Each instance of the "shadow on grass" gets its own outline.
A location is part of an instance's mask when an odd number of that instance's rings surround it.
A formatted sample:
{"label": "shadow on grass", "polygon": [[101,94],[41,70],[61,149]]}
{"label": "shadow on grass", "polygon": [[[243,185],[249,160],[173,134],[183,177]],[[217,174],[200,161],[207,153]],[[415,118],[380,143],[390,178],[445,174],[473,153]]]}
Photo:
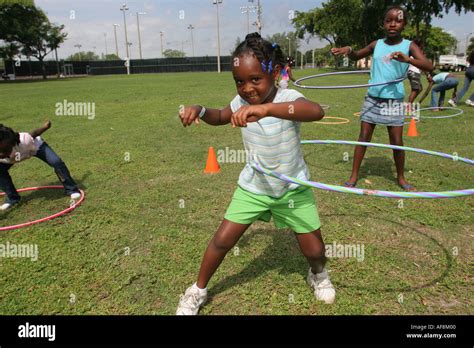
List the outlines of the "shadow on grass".
{"label": "shadow on grass", "polygon": [[[261,229],[249,232],[246,232],[239,242],[239,246],[243,248],[250,243],[252,238],[256,235],[263,234],[272,236],[272,243],[240,273],[227,277],[213,286],[209,293],[216,294],[223,292],[232,287],[249,282],[258,277],[262,274],[272,269],[279,269],[280,274],[286,275],[298,273],[305,279],[307,274],[308,265],[302,254],[292,262],[288,262],[288,256],[287,249],[292,248],[299,252],[296,240],[293,245],[288,245],[289,234],[293,234],[292,232],[272,231]],[[452,258],[448,250],[436,239],[424,232],[416,228],[388,219],[355,214],[331,214],[322,216],[327,217],[346,217],[350,216],[355,218],[364,219],[370,218],[397,225],[401,228],[407,229],[429,240],[438,246],[444,253],[446,261],[445,265],[438,269],[443,269],[442,274],[430,281],[414,286],[377,288],[369,287],[354,286],[343,283],[333,282],[336,288],[343,288],[353,290],[357,290],[387,292],[408,292],[429,287],[443,280],[448,274],[452,267]]]}
{"label": "shadow on grass", "polygon": [[[14,206],[12,209],[5,212],[0,213],[0,221],[6,220],[11,212],[17,211],[21,206],[26,204],[31,201],[43,198],[47,200],[58,200],[66,197],[64,189],[60,188],[61,189],[46,189],[31,191],[27,191],[23,193],[20,193],[21,197],[21,200],[19,204]],[[83,183],[92,172],[88,172],[83,175],[81,179],[75,179],[76,182],[79,188],[86,192],[87,188]],[[58,181],[42,184],[39,186],[58,186],[62,184]]]}
{"label": "shadow on grass", "polygon": [[[358,181],[368,178],[369,176],[373,177],[376,176],[385,178],[393,182],[398,185],[396,174],[396,169],[393,157],[389,156],[370,157],[366,153],[359,172],[359,177]],[[310,152],[304,155],[304,159],[308,166],[315,168],[320,171],[322,170],[333,171],[335,167],[329,167],[322,163],[314,164],[318,161],[314,159],[315,152]],[[347,174],[347,180],[350,177],[352,169],[353,157],[350,157],[349,162],[342,159],[335,161],[335,164],[340,165],[342,164],[346,166]],[[335,185],[343,185],[343,183],[335,183]],[[411,169],[406,167],[405,172]]]}

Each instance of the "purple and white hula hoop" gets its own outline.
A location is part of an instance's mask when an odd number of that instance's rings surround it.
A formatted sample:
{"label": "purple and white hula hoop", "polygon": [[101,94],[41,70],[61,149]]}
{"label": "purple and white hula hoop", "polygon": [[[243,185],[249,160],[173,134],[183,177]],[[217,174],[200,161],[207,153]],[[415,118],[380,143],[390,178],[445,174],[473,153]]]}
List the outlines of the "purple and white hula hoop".
{"label": "purple and white hula hoop", "polygon": [[[254,160],[252,164],[255,169],[261,173],[277,178],[290,183],[295,183],[304,186],[318,188],[324,190],[343,193],[348,193],[362,195],[367,195],[390,198],[450,198],[473,195],[474,193],[474,188],[461,190],[436,192],[407,192],[385,191],[364,189],[333,185],[310,181],[302,180],[296,178],[283,175],[262,167]],[[359,145],[410,151],[447,158],[452,160],[474,165],[474,160],[466,158],[451,155],[444,153],[409,147],[384,144],[352,141],[332,140],[303,140],[300,144],[332,144]]]}

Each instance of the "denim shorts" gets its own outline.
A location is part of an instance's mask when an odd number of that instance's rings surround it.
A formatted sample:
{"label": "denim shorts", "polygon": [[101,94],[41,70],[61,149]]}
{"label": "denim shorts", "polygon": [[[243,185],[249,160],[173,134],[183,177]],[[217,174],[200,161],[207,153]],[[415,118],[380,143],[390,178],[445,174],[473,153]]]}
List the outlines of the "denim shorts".
{"label": "denim shorts", "polygon": [[377,124],[387,126],[403,126],[405,118],[406,112],[403,101],[403,99],[392,99],[378,98],[367,95],[365,98],[361,111],[360,116],[361,121],[373,124]]}

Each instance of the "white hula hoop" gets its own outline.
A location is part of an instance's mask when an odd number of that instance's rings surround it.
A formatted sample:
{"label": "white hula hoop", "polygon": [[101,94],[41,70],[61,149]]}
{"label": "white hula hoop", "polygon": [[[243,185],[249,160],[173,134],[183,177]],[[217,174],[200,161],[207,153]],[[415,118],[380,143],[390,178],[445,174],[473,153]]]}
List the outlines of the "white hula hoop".
{"label": "white hula hoop", "polygon": [[407,78],[407,76],[397,79],[391,81],[378,83],[368,84],[349,85],[333,86],[314,86],[300,85],[301,82],[309,79],[327,76],[337,75],[354,74],[370,73],[370,70],[363,70],[359,71],[347,71],[326,73],[308,76],[299,79],[294,82],[294,85],[301,88],[312,89],[341,89],[356,88],[360,88],[376,86],[392,84],[401,82]]}

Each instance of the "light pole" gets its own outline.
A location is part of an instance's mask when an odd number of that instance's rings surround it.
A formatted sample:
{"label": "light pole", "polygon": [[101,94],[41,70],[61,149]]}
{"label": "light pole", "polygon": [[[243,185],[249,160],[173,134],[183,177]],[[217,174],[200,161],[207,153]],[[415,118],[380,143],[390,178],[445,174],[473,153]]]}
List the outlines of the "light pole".
{"label": "light pole", "polygon": [[79,61],[83,60],[81,58],[81,53],[80,48],[83,46],[79,44],[75,44],[77,45],[74,45],[74,47],[78,48],[79,60]]}
{"label": "light pole", "polygon": [[138,37],[139,47],[139,51],[140,59],[142,59],[142,54],[141,39],[140,28],[139,21],[139,17],[140,15],[144,15],[147,13],[145,12],[137,12],[136,15],[137,19]]}
{"label": "light pole", "polygon": [[193,29],[195,29],[195,27],[191,24],[186,28],[189,29],[191,33],[191,37],[192,51],[192,56],[193,58],[195,54],[194,53],[194,44],[193,33]]}
{"label": "light pole", "polygon": [[130,49],[130,57],[129,57],[131,61],[131,49],[132,43],[130,42],[129,41],[128,45]]}
{"label": "light pole", "polygon": [[262,21],[261,20],[262,8],[261,10],[260,0],[257,0],[257,21],[253,23],[253,24],[257,26],[258,30],[258,32],[261,36]]}
{"label": "light pole", "polygon": [[105,56],[109,55],[108,54],[107,41],[107,33],[104,33],[105,50]]}
{"label": "light pole", "polygon": [[220,52],[220,36],[219,17],[219,4],[222,4],[223,0],[213,0],[213,4],[216,5],[217,17],[217,57],[218,69],[218,73],[222,72],[221,71]]}
{"label": "light pole", "polygon": [[162,31],[160,31],[160,35],[161,47],[161,54],[162,58],[164,58],[163,53],[163,38],[164,32]]}
{"label": "light pole", "polygon": [[292,38],[288,37],[287,38],[289,42],[288,56],[291,57],[291,39]]}
{"label": "light pole", "polygon": [[[246,6],[242,6],[240,7],[241,11],[242,14],[246,13],[247,17],[247,29],[249,35],[250,29],[250,24],[249,13],[251,12],[255,12],[256,8],[254,5],[248,5]],[[249,0],[249,3],[253,3],[255,1],[253,0]]]}
{"label": "light pole", "polygon": [[116,51],[116,55],[119,59],[118,44],[117,37],[117,33],[116,28],[120,25],[118,24],[114,24],[113,27],[114,25],[114,29],[115,43]]}
{"label": "light pole", "polygon": [[127,31],[126,22],[126,18],[125,11],[129,10],[129,9],[126,4],[123,4],[120,10],[123,11],[124,23],[125,38],[126,54],[126,63],[127,73],[129,76],[130,72],[130,62],[129,49]]}

